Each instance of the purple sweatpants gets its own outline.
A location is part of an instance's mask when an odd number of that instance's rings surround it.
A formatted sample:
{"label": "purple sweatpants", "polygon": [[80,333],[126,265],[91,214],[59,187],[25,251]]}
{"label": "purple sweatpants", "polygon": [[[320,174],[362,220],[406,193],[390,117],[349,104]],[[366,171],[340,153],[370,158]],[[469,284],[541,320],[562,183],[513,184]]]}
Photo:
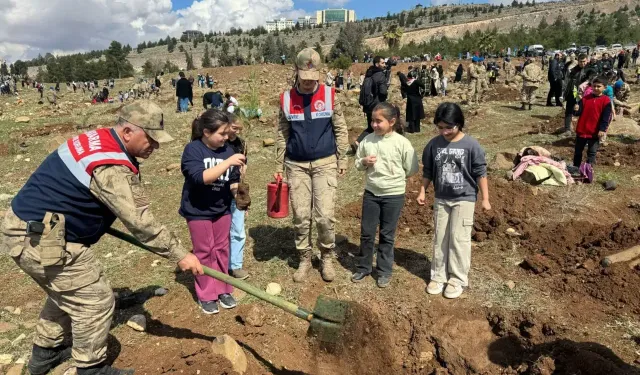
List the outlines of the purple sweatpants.
{"label": "purple sweatpants", "polygon": [[[193,252],[203,265],[226,274],[228,273],[230,249],[230,237],[231,215],[228,214],[212,220],[191,220],[187,222],[190,233],[193,246]],[[234,288],[230,285],[206,275],[195,277],[195,288],[198,299],[205,302],[217,300],[219,295],[232,292]]]}

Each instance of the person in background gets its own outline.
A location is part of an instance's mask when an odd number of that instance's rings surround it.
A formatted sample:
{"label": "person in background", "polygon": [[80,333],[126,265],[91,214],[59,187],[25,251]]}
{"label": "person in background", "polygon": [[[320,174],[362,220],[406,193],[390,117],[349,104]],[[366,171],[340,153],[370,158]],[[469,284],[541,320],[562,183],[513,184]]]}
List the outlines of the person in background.
{"label": "person in background", "polygon": [[573,108],[580,99],[578,92],[578,87],[587,80],[588,72],[586,68],[587,62],[587,54],[578,54],[577,63],[573,68],[569,70],[567,81],[567,85],[565,90],[564,97],[566,103],[564,125],[564,131],[563,136],[571,136],[571,127],[574,110]]}
{"label": "person in background", "polygon": [[553,106],[551,100],[553,96],[555,99],[555,106],[562,106],[562,102],[559,100],[562,95],[562,90],[563,74],[561,68],[560,61],[560,55],[556,53],[554,57],[549,64],[548,79],[550,86],[549,92],[547,98],[546,106]]}
{"label": "person in background", "polygon": [[471,234],[473,227],[475,207],[479,189],[482,194],[482,210],[487,211],[491,210],[487,177],[487,169],[484,151],[475,139],[463,133],[465,123],[463,111],[457,104],[445,102],[439,105],[434,116],[434,123],[440,134],[431,140],[425,148],[422,156],[423,168],[423,183],[417,201],[419,205],[425,205],[427,188],[433,183],[435,196],[433,208],[435,225],[434,244],[434,252],[431,265],[431,280],[426,288],[429,294],[436,295],[444,292],[445,298],[458,298],[468,285],[468,276],[471,264]]}
{"label": "person in background", "polygon": [[[231,218],[231,203],[237,191],[237,185],[240,179],[240,169],[245,163],[245,156],[235,152],[233,148],[226,144],[229,122],[227,112],[215,109],[208,109],[193,121],[191,140],[184,149],[181,162],[181,169],[185,179],[179,213],[186,219],[193,246],[193,253],[203,265],[226,274],[229,268]],[[231,285],[205,275],[195,275],[195,289],[200,307],[205,314],[215,314],[219,313],[218,304],[225,309],[235,308],[236,302],[231,294],[233,290]]]}
{"label": "person in background", "polygon": [[[245,222],[247,211],[238,209],[235,198],[233,199],[230,206],[231,218],[230,245],[230,254],[229,275],[241,280],[249,278],[249,273],[243,269],[243,264],[244,250],[246,241]],[[243,126],[238,116],[228,113],[229,123],[228,139],[227,144],[234,150],[235,154],[241,154],[245,156],[245,164],[240,167],[240,178],[246,175],[247,163],[246,157],[247,153],[246,143],[239,135],[243,128]]]}
{"label": "person in background", "polygon": [[410,71],[406,77],[402,72],[398,72],[402,90],[406,93],[407,98],[406,111],[407,133],[420,133],[420,122],[425,116],[423,101],[420,93],[423,88],[423,83],[415,76],[417,75],[415,71]]}
{"label": "person in background", "polygon": [[179,112],[187,112],[189,106],[190,98],[192,98],[192,86],[190,82],[185,78],[184,72],[180,72],[179,75],[180,79],[176,82],[176,96],[178,100]]}
{"label": "person in background", "polygon": [[225,105],[227,112],[232,113],[234,113],[239,105],[239,104],[236,98],[231,95],[230,93],[226,93],[225,96],[226,101]]}
{"label": "person in background", "polygon": [[461,82],[464,71],[463,65],[461,64],[459,64],[457,68],[455,77],[454,82],[456,83]]}
{"label": "person in background", "polygon": [[[366,183],[362,207],[361,237],[357,268],[351,278],[352,282],[361,282],[372,272],[375,238],[376,232],[379,226],[379,244],[377,254],[377,286],[381,288],[388,287],[391,281],[394,252],[395,234],[399,218],[404,205],[406,189],[406,179],[416,173],[419,167],[415,151],[409,140],[402,136],[404,126],[402,122],[400,108],[383,101],[375,107],[372,114],[372,125],[375,132],[367,136],[358,146],[355,163],[356,169],[366,172]],[[417,74],[413,71],[408,74],[412,76]]]}
{"label": "person in background", "polygon": [[214,92],[210,91],[203,95],[203,106],[205,110],[209,108],[215,108],[220,109],[224,106],[225,100],[221,92],[219,91]]}
{"label": "person in background", "polygon": [[530,57],[526,61],[521,74],[523,78],[523,86],[521,94],[521,99],[522,105],[520,110],[525,110],[528,104],[528,110],[532,110],[532,106],[536,98],[535,94],[542,81],[542,72],[539,66],[536,64],[535,59]]}
{"label": "person in background", "polygon": [[596,77],[591,83],[592,92],[584,97],[577,103],[573,106],[574,115],[579,117],[576,129],[576,141],[574,153],[573,165],[577,167],[581,166],[583,156],[584,148],[587,147],[587,163],[592,165],[595,164],[597,151],[598,151],[600,139],[604,137],[608,129],[612,113],[611,104],[609,97],[603,94],[607,84],[607,79],[604,77]]}
{"label": "person in background", "polygon": [[[371,126],[371,118],[373,109],[378,103],[386,101],[388,96],[388,86],[386,82],[385,70],[386,64],[385,60],[380,56],[375,56],[373,60],[373,65],[367,69],[361,89],[360,97],[362,98],[366,96],[370,98],[370,103],[360,103],[366,116],[367,128],[361,132],[357,139],[352,145],[352,151],[356,150],[359,143],[369,134],[373,132],[373,128]],[[366,84],[368,79],[370,80],[370,84]]]}

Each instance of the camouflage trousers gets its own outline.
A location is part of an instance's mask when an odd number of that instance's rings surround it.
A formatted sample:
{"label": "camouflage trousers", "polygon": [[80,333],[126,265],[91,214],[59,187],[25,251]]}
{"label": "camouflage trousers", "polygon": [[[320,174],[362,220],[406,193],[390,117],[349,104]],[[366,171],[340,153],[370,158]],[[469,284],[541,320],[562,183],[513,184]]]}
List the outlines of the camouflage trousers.
{"label": "camouflage trousers", "polygon": [[535,93],[537,91],[538,87],[526,86],[524,86],[521,92],[521,102],[524,104],[532,104],[534,103],[536,98]]}
{"label": "camouflage trousers", "polygon": [[468,99],[469,103],[477,103],[481,101],[482,100],[483,88],[482,81],[477,79],[471,79],[469,83],[469,88]]}
{"label": "camouflage trousers", "polygon": [[40,261],[39,235],[26,234],[26,223],[19,219],[10,208],[5,215],[0,235],[2,252],[8,252],[20,268],[36,282],[47,293],[47,298],[39,317],[34,344],[46,348],[54,348],[62,345],[67,335],[71,334],[73,342],[72,354],[77,366],[82,368],[96,365],[106,360],[107,350],[107,339],[115,307],[113,292],[93,251],[88,247],[74,243],[67,243],[65,247],[66,256],[63,265],[58,265],[43,267]]}
{"label": "camouflage trousers", "polygon": [[290,187],[290,201],[292,210],[295,233],[295,244],[298,251],[303,252],[310,252],[312,248],[312,235],[311,231],[312,221],[315,221],[318,234],[318,246],[322,252],[331,251],[335,248],[335,203],[337,184],[337,164],[333,163],[321,166],[312,166],[311,163],[303,165],[285,161],[286,174]]}

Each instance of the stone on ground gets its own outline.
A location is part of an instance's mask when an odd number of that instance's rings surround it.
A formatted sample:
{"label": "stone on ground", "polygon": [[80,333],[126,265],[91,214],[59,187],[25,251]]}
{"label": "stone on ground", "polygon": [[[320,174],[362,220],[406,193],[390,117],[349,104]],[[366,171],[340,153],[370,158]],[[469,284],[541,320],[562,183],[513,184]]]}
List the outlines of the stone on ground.
{"label": "stone on ground", "polygon": [[12,331],[18,328],[17,325],[10,323],[4,322],[0,322],[0,333],[4,333]]}
{"label": "stone on ground", "polygon": [[137,331],[144,332],[146,329],[147,325],[146,318],[143,314],[139,314],[132,316],[127,322],[127,326],[128,326]]}
{"label": "stone on ground", "polygon": [[266,288],[266,293],[271,295],[275,296],[281,293],[282,289],[282,287],[277,283],[269,283]]}
{"label": "stone on ground", "polygon": [[259,306],[255,305],[251,307],[251,308],[246,315],[243,320],[251,326],[256,327],[260,327],[264,325],[265,314]]}
{"label": "stone on ground", "polygon": [[513,161],[515,157],[515,154],[510,152],[502,152],[497,154],[496,154],[493,160],[489,165],[489,170],[511,170],[514,166]]}
{"label": "stone on ground", "polygon": [[26,123],[30,122],[30,118],[26,116],[20,116],[15,119],[16,124],[17,123]]}
{"label": "stone on ground", "polygon": [[180,163],[174,163],[167,165],[165,168],[167,172],[175,170],[180,168],[181,167]]}
{"label": "stone on ground", "polygon": [[263,140],[263,146],[266,147],[272,146],[275,145],[275,140],[271,138],[267,138]]}
{"label": "stone on ground", "polygon": [[241,374],[245,373],[247,369],[247,361],[245,353],[235,340],[230,336],[225,334],[225,335],[217,337],[212,343],[211,348],[212,352],[225,358],[232,364],[233,370]]}
{"label": "stone on ground", "polygon": [[13,355],[9,354],[0,354],[0,365],[7,365],[13,362]]}
{"label": "stone on ground", "polygon": [[6,373],[6,375],[21,375],[23,371],[24,365],[25,364],[17,364],[8,369],[8,370]]}

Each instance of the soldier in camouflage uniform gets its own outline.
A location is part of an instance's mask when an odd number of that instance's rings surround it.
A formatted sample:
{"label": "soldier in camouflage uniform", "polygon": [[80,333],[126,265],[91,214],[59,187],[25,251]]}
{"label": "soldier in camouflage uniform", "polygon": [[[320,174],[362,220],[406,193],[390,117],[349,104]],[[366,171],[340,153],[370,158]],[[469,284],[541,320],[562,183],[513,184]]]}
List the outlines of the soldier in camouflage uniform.
{"label": "soldier in camouflage uniform", "polygon": [[510,57],[506,57],[503,62],[503,69],[505,77],[505,83],[507,86],[510,82],[513,74],[513,68]]}
{"label": "soldier in camouflage uniform", "polygon": [[618,115],[623,116],[623,109],[629,109],[632,107],[628,103],[630,96],[631,90],[629,85],[621,80],[617,80],[614,85],[614,101],[613,103]]}
{"label": "soldier in camouflage uniform", "polygon": [[[469,67],[468,75],[469,77],[469,89],[468,100],[469,104],[478,104],[482,95],[482,89],[481,82],[482,78],[483,70],[480,64],[480,60],[476,55],[472,59],[472,63]],[[484,74],[486,77],[486,70]]]}
{"label": "soldier in camouflage uniform", "polygon": [[[31,358],[28,365],[30,373],[34,375],[46,374],[54,367],[71,357],[76,361],[77,375],[111,375],[132,374],[134,370],[119,370],[104,364],[107,353],[107,338],[114,311],[114,295],[91,245],[103,236],[117,217],[135,237],[157,254],[178,263],[180,269],[202,275],[202,267],[196,257],[185,250],[174,235],[164,226],[155,220],[149,209],[149,200],[144,191],[139,174],[137,158],[147,159],[160,143],[173,139],[164,131],[162,110],[151,102],[139,101],[122,108],[116,127],[93,130],[71,138],[46,158],[13,200],[2,224],[0,236],[3,252],[8,252],[20,268],[36,282],[48,295],[38,323]],[[63,347],[66,334],[72,334],[72,347]]]}
{"label": "soldier in camouflage uniform", "polygon": [[306,280],[308,272],[312,267],[312,245],[311,228],[312,220],[316,222],[322,262],[321,276],[326,281],[331,281],[336,277],[333,264],[335,243],[335,204],[337,185],[337,177],[345,174],[347,166],[348,132],[342,109],[335,95],[335,89],[321,84],[319,70],[321,62],[318,53],[310,48],[306,48],[297,55],[295,64],[298,77],[296,87],[281,94],[280,118],[277,131],[276,150],[276,180],[282,179],[283,169],[290,185],[290,196],[295,232],[295,244],[301,259],[297,270],[293,276],[294,282],[302,282]]}
{"label": "soldier in camouflage uniform", "polygon": [[523,78],[523,87],[521,95],[521,99],[522,105],[520,110],[526,110],[526,106],[528,103],[528,109],[532,111],[532,105],[535,100],[535,92],[542,83],[543,76],[541,68],[535,63],[535,58],[527,58],[527,60],[521,74]]}

